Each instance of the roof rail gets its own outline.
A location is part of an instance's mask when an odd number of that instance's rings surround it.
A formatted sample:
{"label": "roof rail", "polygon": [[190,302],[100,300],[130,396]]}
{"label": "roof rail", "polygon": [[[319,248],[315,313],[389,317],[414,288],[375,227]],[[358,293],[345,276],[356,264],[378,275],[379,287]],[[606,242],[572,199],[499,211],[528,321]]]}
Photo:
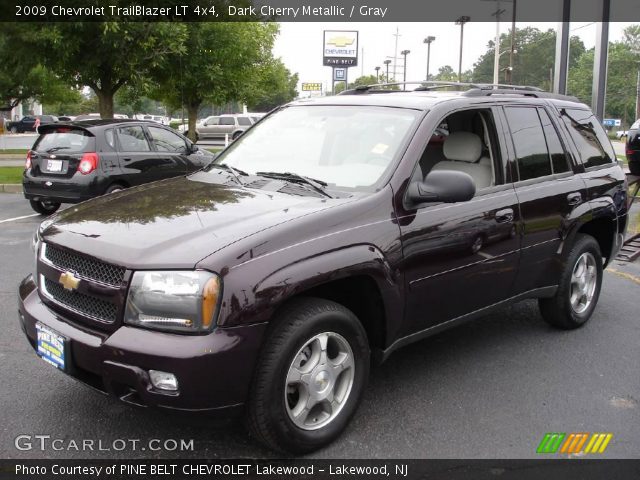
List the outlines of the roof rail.
{"label": "roof rail", "polygon": [[517,95],[528,96],[538,98],[548,98],[559,99],[574,102],[580,102],[576,97],[547,92],[535,86],[483,83],[477,83],[446,81],[421,80],[417,81],[412,81],[381,83],[360,86],[341,92],[340,95],[352,95],[372,93],[382,93],[405,92],[408,90],[392,90],[384,87],[411,85],[420,85],[411,91],[428,91],[450,87],[467,87],[466,91],[462,92],[462,95],[471,97],[476,96],[509,95]]}

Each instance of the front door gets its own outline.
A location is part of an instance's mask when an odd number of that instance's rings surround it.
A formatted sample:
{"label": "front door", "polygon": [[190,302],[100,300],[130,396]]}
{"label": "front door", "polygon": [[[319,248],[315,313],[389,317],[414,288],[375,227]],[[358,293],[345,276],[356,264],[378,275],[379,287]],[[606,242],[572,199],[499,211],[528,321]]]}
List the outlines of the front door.
{"label": "front door", "polygon": [[407,310],[407,334],[417,332],[477,311],[506,299],[510,296],[517,269],[520,245],[519,228],[520,219],[517,198],[502,161],[505,153],[498,135],[494,113],[491,109],[461,110],[444,119],[419,162],[420,175],[427,175],[431,169],[452,169],[470,172],[476,183],[476,196],[469,201],[449,204],[424,204],[399,215],[403,251]]}

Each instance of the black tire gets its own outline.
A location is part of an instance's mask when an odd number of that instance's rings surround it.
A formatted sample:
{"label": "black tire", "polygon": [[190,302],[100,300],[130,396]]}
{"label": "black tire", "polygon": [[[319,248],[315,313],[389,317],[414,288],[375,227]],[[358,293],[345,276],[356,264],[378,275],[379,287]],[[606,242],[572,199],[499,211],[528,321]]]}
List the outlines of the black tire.
{"label": "black tire", "polygon": [[[595,239],[589,235],[578,234],[572,247],[565,260],[558,289],[554,297],[548,298],[541,298],[538,302],[541,313],[545,321],[554,327],[566,330],[576,329],[584,325],[590,318],[597,304],[601,288],[603,275],[603,261],[599,245]],[[572,276],[582,255],[591,256],[595,262],[594,268],[595,274],[595,286],[590,301],[583,311],[576,311],[571,301],[572,293]]]}
{"label": "black tire", "polygon": [[109,186],[105,192],[105,195],[108,194],[124,190],[126,187],[120,184],[113,184]]}
{"label": "black tire", "polygon": [[11,127],[10,131],[11,131],[12,134],[17,134],[18,132],[18,131],[17,127]]}
{"label": "black tire", "polygon": [[[331,301],[314,298],[300,298],[293,300],[281,310],[275,319],[258,361],[251,390],[246,417],[247,428],[256,439],[271,449],[296,454],[312,452],[332,442],[346,427],[357,408],[368,380],[370,363],[370,352],[366,333],[362,325],[353,313],[341,305]],[[335,416],[327,420],[327,424],[313,430],[304,429],[295,424],[289,413],[288,397],[291,387],[287,385],[287,375],[295,359],[299,357],[304,346],[316,336],[321,336],[330,331],[347,342],[353,354],[353,382],[344,398],[342,407],[336,410]],[[338,376],[332,385],[338,385]]]}
{"label": "black tire", "polygon": [[30,200],[30,204],[32,209],[36,212],[43,215],[50,215],[54,213],[58,210],[61,205],[61,202],[47,201],[40,201]]}
{"label": "black tire", "polygon": [[232,136],[232,140],[235,140],[241,136],[242,132],[234,132]]}

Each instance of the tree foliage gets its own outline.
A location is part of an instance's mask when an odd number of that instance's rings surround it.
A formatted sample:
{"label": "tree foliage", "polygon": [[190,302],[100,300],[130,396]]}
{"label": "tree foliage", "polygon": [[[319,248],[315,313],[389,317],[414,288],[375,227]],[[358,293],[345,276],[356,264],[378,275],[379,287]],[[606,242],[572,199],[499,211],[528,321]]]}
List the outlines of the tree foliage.
{"label": "tree foliage", "polygon": [[249,110],[257,112],[267,112],[277,107],[294,99],[298,94],[297,89],[298,77],[297,73],[293,74],[287,69],[281,59],[272,59],[256,69],[254,76],[254,86],[247,91],[246,103]]}
{"label": "tree foliage", "polygon": [[271,51],[277,31],[277,24],[253,22],[247,23],[194,22],[185,24],[184,50],[169,55],[152,70],[151,76],[156,82],[150,89],[150,96],[162,101],[172,108],[178,108],[183,104],[188,112],[190,136],[195,136],[195,123],[199,107],[205,102],[221,105],[232,100],[246,101],[252,98],[252,91],[255,87],[258,74],[271,60]]}

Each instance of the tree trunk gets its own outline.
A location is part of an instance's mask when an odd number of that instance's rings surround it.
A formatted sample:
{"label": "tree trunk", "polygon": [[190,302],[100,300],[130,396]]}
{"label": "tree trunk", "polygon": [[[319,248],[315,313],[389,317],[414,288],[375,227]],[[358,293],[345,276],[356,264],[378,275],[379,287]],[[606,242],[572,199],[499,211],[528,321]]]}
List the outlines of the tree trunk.
{"label": "tree trunk", "polygon": [[199,105],[189,105],[187,109],[188,115],[188,138],[195,143],[197,141],[196,136],[196,124]]}
{"label": "tree trunk", "polygon": [[113,118],[114,111],[114,92],[102,90],[95,90],[96,96],[98,97],[99,111],[101,118]]}

